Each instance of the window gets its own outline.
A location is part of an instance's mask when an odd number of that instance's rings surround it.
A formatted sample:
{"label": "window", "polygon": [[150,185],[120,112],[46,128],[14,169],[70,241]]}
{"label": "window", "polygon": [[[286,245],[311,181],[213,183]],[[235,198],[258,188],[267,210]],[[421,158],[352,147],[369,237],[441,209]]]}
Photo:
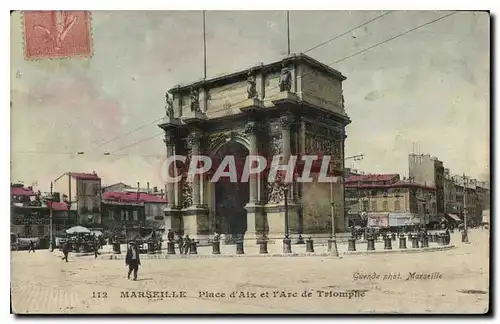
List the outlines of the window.
{"label": "window", "polygon": [[394,203],[394,210],[396,211],[400,211],[400,201],[398,200],[397,199]]}
{"label": "window", "polygon": [[383,201],[382,207],[383,209],[383,211],[388,211],[388,203],[387,201]]}
{"label": "window", "polygon": [[376,201],[372,201],[372,209],[371,207],[372,211],[376,211],[377,209],[377,202]]}

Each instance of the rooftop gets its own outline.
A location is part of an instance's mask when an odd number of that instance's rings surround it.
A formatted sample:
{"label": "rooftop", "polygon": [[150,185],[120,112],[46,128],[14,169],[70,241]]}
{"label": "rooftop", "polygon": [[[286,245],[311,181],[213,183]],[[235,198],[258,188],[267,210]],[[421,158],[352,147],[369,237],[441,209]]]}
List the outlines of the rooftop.
{"label": "rooftop", "polygon": [[35,196],[36,194],[31,187],[25,187],[15,186],[11,186],[11,195],[14,196]]}
{"label": "rooftop", "polygon": [[393,181],[397,181],[401,178],[399,178],[399,174],[368,174],[364,175],[352,175],[348,177],[347,176],[346,183],[359,182],[382,182]]}
{"label": "rooftop", "polygon": [[74,178],[81,180],[100,180],[100,178],[95,172],[91,173],[83,173],[69,172],[69,175]]}
{"label": "rooftop", "polygon": [[343,81],[347,78],[340,72],[323,63],[322,63],[303,53],[294,53],[281,60],[267,64],[261,63],[237,72],[229,73],[209,79],[204,80],[204,79],[185,85],[178,85],[169,90],[169,93],[174,93],[183,92],[190,89],[192,87],[202,88],[203,87],[210,88],[217,87],[240,81],[246,79],[249,71],[256,71],[260,70],[277,71],[281,70],[281,63],[290,63],[294,62],[307,64],[323,72],[332,76],[341,81]]}
{"label": "rooftop", "polygon": [[166,198],[161,198],[156,195],[149,194],[145,193],[129,192],[105,192],[103,195],[103,199],[112,201],[121,202],[131,202],[135,203],[139,202],[150,203],[168,203]]}

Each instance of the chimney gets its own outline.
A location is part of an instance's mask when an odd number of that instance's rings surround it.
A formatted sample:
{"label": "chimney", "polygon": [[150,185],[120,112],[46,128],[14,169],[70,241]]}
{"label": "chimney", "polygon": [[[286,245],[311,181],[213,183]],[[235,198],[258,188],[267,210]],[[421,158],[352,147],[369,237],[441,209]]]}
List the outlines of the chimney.
{"label": "chimney", "polygon": [[150,186],[148,181],[147,183],[147,192],[149,195],[150,191]]}
{"label": "chimney", "polygon": [[161,197],[163,200],[163,195],[164,193],[162,188],[160,192],[161,193]]}
{"label": "chimney", "polygon": [[140,184],[141,183],[137,182],[137,200],[139,200],[140,194]]}

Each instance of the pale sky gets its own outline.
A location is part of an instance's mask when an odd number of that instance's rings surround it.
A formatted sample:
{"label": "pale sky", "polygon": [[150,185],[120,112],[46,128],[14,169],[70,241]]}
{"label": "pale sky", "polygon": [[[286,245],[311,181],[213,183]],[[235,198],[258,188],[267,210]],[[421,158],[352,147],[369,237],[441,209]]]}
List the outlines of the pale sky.
{"label": "pale sky", "polygon": [[[132,11],[115,12],[97,11],[92,14],[94,56],[86,60],[79,59],[26,61],[23,54],[22,20],[19,11],[13,14],[11,20],[11,75],[12,181],[22,181],[28,185],[37,181],[41,190],[47,190],[51,181],[64,172],[97,172],[106,184],[120,182],[163,187],[160,170],[165,151],[161,136],[122,150],[114,156],[103,155],[160,133],[154,120],[164,115],[164,92],[175,85],[199,80],[203,75],[202,42],[202,12]],[[343,86],[347,113],[353,122],[347,128],[346,156],[364,153],[364,160],[356,162],[355,168],[371,173],[408,173],[408,153],[412,150],[413,142],[420,142],[420,152],[438,156],[453,173],[464,173],[485,180],[489,177],[489,138],[490,72],[489,17],[487,13],[459,12],[451,16],[332,66],[348,77]],[[287,53],[285,11],[233,12],[208,11],[206,15],[208,77],[244,69],[259,62],[269,63],[280,59]],[[450,12],[397,11],[306,54],[326,64],[330,64],[377,43],[444,15]],[[290,16],[291,52],[301,52],[380,15],[384,11],[292,11]],[[126,136],[121,136],[143,125],[148,125]],[[122,137],[105,145],[97,146],[118,136]],[[70,156],[83,150],[86,155]]]}

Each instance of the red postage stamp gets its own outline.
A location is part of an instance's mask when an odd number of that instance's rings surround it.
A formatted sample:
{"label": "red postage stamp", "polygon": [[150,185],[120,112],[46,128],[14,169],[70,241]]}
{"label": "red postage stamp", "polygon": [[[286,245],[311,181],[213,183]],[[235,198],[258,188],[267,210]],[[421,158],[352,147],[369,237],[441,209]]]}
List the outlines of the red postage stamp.
{"label": "red postage stamp", "polygon": [[30,59],[43,58],[56,58],[78,56],[83,57],[92,55],[92,43],[90,25],[90,13],[87,11],[24,11],[25,52],[26,58]]}

